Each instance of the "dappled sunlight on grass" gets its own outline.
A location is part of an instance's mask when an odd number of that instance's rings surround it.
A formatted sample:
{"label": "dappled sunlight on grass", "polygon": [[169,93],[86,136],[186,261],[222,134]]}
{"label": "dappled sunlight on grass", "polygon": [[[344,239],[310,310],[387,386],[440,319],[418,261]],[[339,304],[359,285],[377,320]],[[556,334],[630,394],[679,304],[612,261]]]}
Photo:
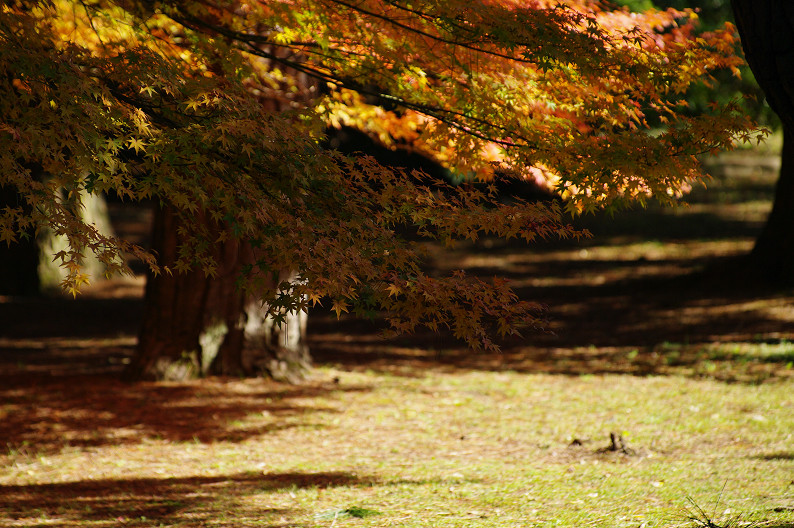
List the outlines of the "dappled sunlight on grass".
{"label": "dappled sunlight on grass", "polygon": [[[642,377],[607,374],[556,374],[425,369],[409,377],[320,367],[306,389],[262,380],[208,380],[210,389],[202,390],[195,384],[130,384],[117,386],[115,398],[130,401],[143,392],[152,403],[143,403],[136,418],[153,424],[158,414],[163,421],[186,405],[203,408],[214,417],[216,435],[179,440],[167,435],[143,435],[115,443],[111,437],[90,446],[65,442],[55,451],[23,435],[7,437],[0,480],[0,524],[11,526],[391,526],[522,526],[552,523],[562,526],[673,525],[691,495],[703,504],[716,499],[723,485],[725,505],[755,521],[794,522],[791,443],[794,420],[791,377],[760,385],[728,384],[707,377],[692,378],[675,375]],[[309,415],[260,411],[277,402],[315,411]],[[242,413],[226,404],[242,397],[261,404]],[[610,433],[619,434],[629,449],[626,453],[610,451]],[[55,423],[55,416],[24,411],[30,421]],[[777,359],[783,346],[765,351],[761,357]],[[35,397],[37,391],[17,388],[22,396]],[[350,512],[371,512],[359,518]]]}
{"label": "dappled sunlight on grass", "polygon": [[657,376],[664,375],[714,379],[722,381],[754,384],[794,379],[794,344],[784,342],[777,347],[783,351],[778,354],[767,353],[768,345],[749,342],[721,342],[694,344],[668,343],[642,347],[622,346],[575,346],[569,347],[516,346],[508,348],[498,355],[474,355],[465,349],[453,348],[425,349],[385,345],[364,340],[357,342],[346,337],[336,342],[328,335],[324,347],[318,351],[319,359],[337,367],[361,371],[387,372],[393,375],[421,376],[428,370],[447,372],[463,372],[473,370],[560,374],[575,376],[594,374],[622,374],[638,376]]}
{"label": "dappled sunlight on grass", "polygon": [[473,274],[507,276],[515,288],[542,287],[556,287],[606,286],[631,280],[678,277],[700,269],[713,259],[746,254],[752,247],[752,240],[702,240],[672,242],[617,240],[612,239],[610,245],[589,245],[580,248],[506,253],[492,252],[473,253],[464,251],[451,257],[445,252],[443,257],[439,255],[438,269],[450,269],[463,268]]}

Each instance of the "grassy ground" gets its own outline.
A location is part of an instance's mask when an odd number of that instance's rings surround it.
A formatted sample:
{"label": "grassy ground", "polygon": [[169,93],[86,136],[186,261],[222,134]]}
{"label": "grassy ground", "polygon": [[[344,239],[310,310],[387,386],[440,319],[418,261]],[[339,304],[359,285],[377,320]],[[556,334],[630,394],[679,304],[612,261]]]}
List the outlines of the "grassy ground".
{"label": "grassy ground", "polygon": [[507,343],[501,356],[474,356],[443,336],[420,335],[384,341],[376,337],[376,326],[312,313],[311,340],[319,368],[305,385],[293,386],[268,381],[215,378],[189,383],[121,383],[117,374],[134,347],[135,322],[140,312],[140,282],[118,283],[79,301],[0,301],[0,321],[28,321],[28,327],[4,326],[0,341],[0,526],[349,527],[522,527],[526,526],[661,527],[694,526],[690,512],[708,528],[739,526],[794,527],[794,292],[727,283],[702,270],[747,251],[768,207],[770,177],[751,168],[692,196],[692,206],[681,211],[636,211],[608,221],[587,220],[597,237],[578,246],[554,245],[529,250],[486,243],[435,256],[431,265],[440,271],[463,264],[471,273],[511,276],[522,295],[549,303],[552,333]]}
{"label": "grassy ground", "polygon": [[[735,517],[769,526],[794,526],[794,406],[791,377],[761,384],[728,383],[688,371],[660,376],[530,374],[510,372],[418,370],[414,375],[346,371],[323,367],[312,382],[299,388],[260,380],[209,380],[197,383],[120,385],[104,375],[39,379],[5,390],[4,419],[7,446],[0,475],[0,522],[4,526],[600,526],[682,526],[689,496],[719,523]],[[628,452],[610,451],[610,431],[622,435]]]}

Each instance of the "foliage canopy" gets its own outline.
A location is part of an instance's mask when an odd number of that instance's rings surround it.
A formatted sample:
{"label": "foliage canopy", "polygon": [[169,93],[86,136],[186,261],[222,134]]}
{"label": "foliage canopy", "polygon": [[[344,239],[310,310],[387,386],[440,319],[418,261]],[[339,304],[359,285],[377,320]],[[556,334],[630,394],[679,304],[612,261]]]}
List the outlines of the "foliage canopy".
{"label": "foliage canopy", "polygon": [[[0,240],[11,243],[44,226],[68,237],[69,249],[54,256],[70,271],[64,286],[75,292],[85,280],[79,267],[86,250],[96,253],[112,273],[126,270],[124,253],[138,254],[157,274],[200,268],[212,276],[220,266],[210,249],[219,241],[236,238],[250,242],[254,252],[241,284],[266,300],[275,316],[329,298],[334,312],[385,310],[396,330],[447,327],[474,346],[492,348],[492,330],[505,335],[539,322],[537,305],[519,301],[505,281],[482,282],[459,272],[447,278],[431,278],[421,272],[419,246],[400,234],[405,228],[444,242],[488,236],[525,239],[582,236],[563,220],[565,214],[655,197],[668,203],[699,171],[695,156],[759,137],[735,103],[715,105],[707,116],[686,116],[685,90],[721,69],[737,69],[732,26],[696,35],[692,12],[671,10],[634,14],[590,1],[487,0],[410,2],[399,0],[180,1],[120,0],[18,2],[0,7],[0,185],[16,188],[21,199],[0,212]],[[327,126],[352,125],[391,145],[405,142],[440,161],[461,179],[532,178],[548,181],[566,196],[564,204],[500,204],[490,188],[448,187],[422,175],[380,166],[370,157],[349,158],[322,148],[323,131]],[[144,250],[98,232],[77,215],[83,194],[109,192],[131,201],[152,198],[173,207],[183,219],[178,261],[169,270]],[[296,271],[298,282],[273,281],[284,268]],[[664,128],[651,128],[647,115],[658,116]]]}

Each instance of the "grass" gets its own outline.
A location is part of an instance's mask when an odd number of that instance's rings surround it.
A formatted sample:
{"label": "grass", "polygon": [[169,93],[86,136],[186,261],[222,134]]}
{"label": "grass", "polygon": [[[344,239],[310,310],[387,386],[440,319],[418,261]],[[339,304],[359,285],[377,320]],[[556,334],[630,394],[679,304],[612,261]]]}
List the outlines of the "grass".
{"label": "grass", "polygon": [[743,521],[741,514],[735,515],[731,515],[731,510],[727,509],[722,513],[721,518],[717,516],[717,512],[720,505],[721,492],[719,497],[715,502],[711,514],[705,510],[691,497],[687,497],[690,507],[686,513],[687,520],[691,522],[692,526],[696,528],[733,528],[744,527],[755,528],[760,523]]}
{"label": "grass", "polygon": [[[344,371],[323,366],[307,386],[294,387],[261,380],[210,379],[199,383],[148,385],[146,397],[168,396],[163,406],[139,409],[133,425],[103,427],[99,418],[90,436],[69,420],[69,413],[84,413],[87,409],[60,410],[62,420],[27,425],[33,435],[37,426],[57,428],[61,439],[37,447],[32,443],[7,448],[0,473],[0,524],[4,526],[400,526],[404,527],[603,526],[680,526],[690,497],[698,504],[719,503],[757,526],[794,526],[794,384],[789,376],[758,385],[726,382],[704,376],[559,375],[472,371],[449,373],[428,370],[414,375]],[[201,437],[180,436],[169,415],[177,422],[213,408],[224,425]],[[4,409],[5,414],[29,413],[36,402],[40,416],[56,402],[29,392]],[[605,451],[612,431],[619,432],[634,455]],[[92,403],[93,410],[113,424],[125,407]],[[139,401],[141,385],[126,385],[116,389],[118,397]],[[224,408],[246,410],[224,422]],[[767,357],[762,344],[742,352]],[[111,388],[97,377],[96,390]]]}

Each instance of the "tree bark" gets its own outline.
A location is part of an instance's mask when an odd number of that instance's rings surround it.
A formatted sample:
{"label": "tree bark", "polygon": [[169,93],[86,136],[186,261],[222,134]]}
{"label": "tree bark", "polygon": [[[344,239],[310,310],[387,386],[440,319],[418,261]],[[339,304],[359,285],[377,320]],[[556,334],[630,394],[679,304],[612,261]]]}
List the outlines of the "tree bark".
{"label": "tree bark", "polygon": [[779,178],[776,186],[773,207],[768,217],[764,228],[755,243],[751,256],[753,263],[762,267],[768,278],[777,282],[783,281],[791,282],[794,278],[794,130],[784,125],[784,136],[783,147],[781,155],[782,159]]}
{"label": "tree bark", "polygon": [[[133,379],[184,380],[210,374],[241,376],[264,375],[293,382],[301,380],[311,365],[305,338],[305,313],[289,314],[284,325],[277,327],[267,315],[267,307],[242,292],[237,283],[244,265],[252,261],[253,253],[249,245],[231,238],[215,245],[213,256],[220,267],[214,277],[206,276],[202,270],[194,270],[184,273],[149,275],[145,295],[145,310],[136,354],[127,370],[128,377]],[[166,206],[156,211],[153,229],[152,248],[159,256],[161,265],[172,267],[177,258],[179,219],[171,207]],[[214,233],[220,233],[222,227],[199,213],[194,220],[206,224]]]}
{"label": "tree bark", "polygon": [[747,61],[751,68],[771,107],[783,122],[784,138],[780,175],[776,188],[773,208],[751,254],[751,261],[756,268],[760,268],[767,279],[777,282],[792,282],[794,266],[794,4],[788,0],[732,0],[732,5]]}
{"label": "tree bark", "polygon": [[732,5],[746,59],[770,106],[788,127],[794,129],[794,4],[788,0],[731,0]]}
{"label": "tree bark", "polygon": [[[135,379],[179,380],[200,376],[199,351],[199,338],[203,325],[205,300],[209,283],[198,271],[188,273],[171,275],[165,274],[155,275],[149,271],[145,292],[145,310],[138,343],[137,353],[127,370],[128,377]],[[177,258],[178,234],[178,220],[173,210],[167,206],[156,210],[152,233],[152,248],[159,256],[161,265],[170,267]]]}
{"label": "tree bark", "polygon": [[[306,339],[306,333],[308,316],[306,312],[293,312],[286,314],[285,321],[280,327],[276,325],[273,318],[267,314],[267,307],[256,299],[248,298],[245,304],[245,320],[242,331],[244,344],[241,364],[245,372],[266,372],[271,378],[295,383],[301,381],[310,368],[312,363]],[[285,273],[281,280],[296,280],[291,274]]]}

